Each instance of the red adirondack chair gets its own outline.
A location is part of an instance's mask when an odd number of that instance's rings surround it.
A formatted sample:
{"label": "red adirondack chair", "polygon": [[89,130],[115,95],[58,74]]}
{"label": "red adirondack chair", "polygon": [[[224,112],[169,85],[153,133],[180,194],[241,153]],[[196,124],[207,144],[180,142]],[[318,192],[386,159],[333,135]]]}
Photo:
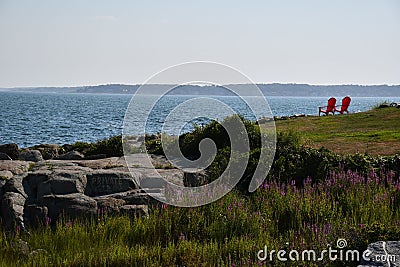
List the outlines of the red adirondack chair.
{"label": "red adirondack chair", "polygon": [[325,115],[329,115],[329,113],[332,113],[334,115],[335,106],[336,102],[336,98],[332,97],[328,100],[328,105],[326,106],[319,107],[319,117],[323,112]]}
{"label": "red adirondack chair", "polygon": [[[349,104],[350,106],[351,98],[348,96],[347,96],[342,99],[342,105],[337,105],[339,106],[335,107],[334,112],[339,112],[341,114],[345,113],[343,112],[349,113],[348,110]],[[342,107],[339,109],[337,109],[337,107]]]}

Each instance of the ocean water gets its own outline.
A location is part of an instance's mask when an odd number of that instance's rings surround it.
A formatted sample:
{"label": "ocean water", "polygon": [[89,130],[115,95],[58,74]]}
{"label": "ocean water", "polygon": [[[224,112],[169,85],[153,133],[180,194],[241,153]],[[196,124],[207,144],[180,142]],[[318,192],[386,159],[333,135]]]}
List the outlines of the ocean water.
{"label": "ocean water", "polygon": [[[0,144],[15,143],[22,147],[26,147],[43,143],[65,144],[80,141],[94,141],[122,133],[124,117],[132,95],[102,94],[60,94],[38,93],[0,92]],[[324,106],[327,102],[327,97],[267,97],[271,110],[264,109],[263,98],[254,97],[247,100],[258,115],[269,116],[288,116],[296,114],[318,115],[318,106]],[[151,133],[164,132],[176,134],[172,129],[163,128],[164,121],[177,105],[187,103],[196,96],[166,96],[159,100],[151,111],[149,116],[138,107],[136,112],[132,119],[138,122],[146,120],[145,133]],[[188,107],[187,111],[199,117],[183,125],[179,125],[180,133],[192,130],[193,122],[204,125],[209,120],[203,116],[212,112],[220,120],[231,114],[214,105],[209,105],[210,101],[204,100]],[[354,112],[364,111],[383,101],[400,102],[400,98],[390,98],[386,97],[378,98],[364,98],[356,97],[352,99],[349,111]],[[253,120],[257,119],[247,104],[235,97],[219,97],[213,97],[232,108],[234,112]],[[136,100],[138,105],[145,105],[154,102],[156,97],[152,96],[142,96]],[[177,112],[178,116],[185,112]],[[139,128],[136,133],[143,132]]]}

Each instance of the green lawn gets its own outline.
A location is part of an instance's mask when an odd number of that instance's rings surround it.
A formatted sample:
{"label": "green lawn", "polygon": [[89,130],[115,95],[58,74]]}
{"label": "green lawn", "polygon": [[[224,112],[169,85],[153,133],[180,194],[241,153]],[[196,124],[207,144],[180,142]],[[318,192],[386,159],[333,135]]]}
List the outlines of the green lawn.
{"label": "green lawn", "polygon": [[301,134],[303,143],[312,147],[318,148],[323,146],[335,152],[342,153],[366,153],[372,155],[392,155],[400,152],[400,109],[394,108],[383,108],[355,114],[317,117],[302,117],[294,119],[276,121],[276,125],[277,131],[295,130]]}

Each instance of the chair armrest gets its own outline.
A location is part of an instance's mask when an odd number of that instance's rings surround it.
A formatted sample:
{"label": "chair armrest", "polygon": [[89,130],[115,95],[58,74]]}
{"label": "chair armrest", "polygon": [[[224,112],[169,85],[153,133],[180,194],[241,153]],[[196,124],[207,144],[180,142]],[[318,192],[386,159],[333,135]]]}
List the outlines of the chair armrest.
{"label": "chair armrest", "polygon": [[[341,107],[342,107],[342,105],[338,105],[334,107],[334,110],[337,111],[338,109],[336,108]],[[339,110],[340,110],[340,109],[339,108]]]}

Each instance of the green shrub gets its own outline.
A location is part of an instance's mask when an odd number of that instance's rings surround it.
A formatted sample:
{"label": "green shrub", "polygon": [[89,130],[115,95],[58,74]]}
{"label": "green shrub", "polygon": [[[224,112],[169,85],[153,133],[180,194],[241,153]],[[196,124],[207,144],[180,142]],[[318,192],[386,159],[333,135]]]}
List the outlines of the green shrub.
{"label": "green shrub", "polygon": [[161,143],[161,136],[160,134],[156,135],[154,134],[150,135],[146,134],[145,139],[145,144],[147,152],[151,154],[162,155],[164,155],[164,152]]}
{"label": "green shrub", "polygon": [[79,152],[85,155],[87,155],[94,149],[94,145],[93,143],[83,142],[77,142],[73,144],[72,145],[69,150],[74,150]]}
{"label": "green shrub", "polygon": [[[303,146],[300,141],[300,136],[296,131],[278,132],[277,137],[275,157],[268,176],[263,178],[273,179],[277,178],[284,183],[293,180],[300,185],[308,178],[317,181],[323,180],[330,172],[342,169],[355,171],[366,174],[372,169],[379,173],[379,170],[391,170],[396,174],[400,174],[400,155],[375,157],[358,153],[344,156],[335,153],[325,148],[316,149]],[[194,131],[179,136],[180,148],[184,156],[193,160],[201,156],[198,148],[201,140],[208,138],[212,139],[215,143],[217,148],[217,154],[211,165],[207,168],[208,176],[208,183],[218,178],[224,171],[228,165],[231,156],[230,141],[229,137],[223,126],[218,121],[214,121],[207,125],[199,127],[195,127]],[[239,118],[244,124],[249,137],[250,147],[250,152],[248,165],[237,187],[241,192],[247,192],[248,185],[252,178],[260,157],[261,137],[260,129],[257,123],[245,119],[239,116],[233,116],[225,119],[222,123],[236,123]],[[161,144],[161,139],[160,135],[153,135],[147,137],[146,144],[147,148],[150,153],[159,154],[164,154]],[[242,154],[238,153],[232,157],[234,161],[242,158]]]}
{"label": "green shrub", "polygon": [[116,135],[118,136],[113,136],[107,139],[101,140],[94,144],[94,148],[90,153],[89,155],[101,154],[105,154],[109,157],[112,157],[123,156],[122,137],[122,135]]}
{"label": "green shrub", "polygon": [[69,151],[73,150],[78,151],[86,156],[101,154],[105,154],[109,157],[116,157],[123,156],[122,135],[118,135],[116,136],[112,136],[106,139],[100,140],[95,143],[81,142],[77,142],[71,145],[68,150]]}

